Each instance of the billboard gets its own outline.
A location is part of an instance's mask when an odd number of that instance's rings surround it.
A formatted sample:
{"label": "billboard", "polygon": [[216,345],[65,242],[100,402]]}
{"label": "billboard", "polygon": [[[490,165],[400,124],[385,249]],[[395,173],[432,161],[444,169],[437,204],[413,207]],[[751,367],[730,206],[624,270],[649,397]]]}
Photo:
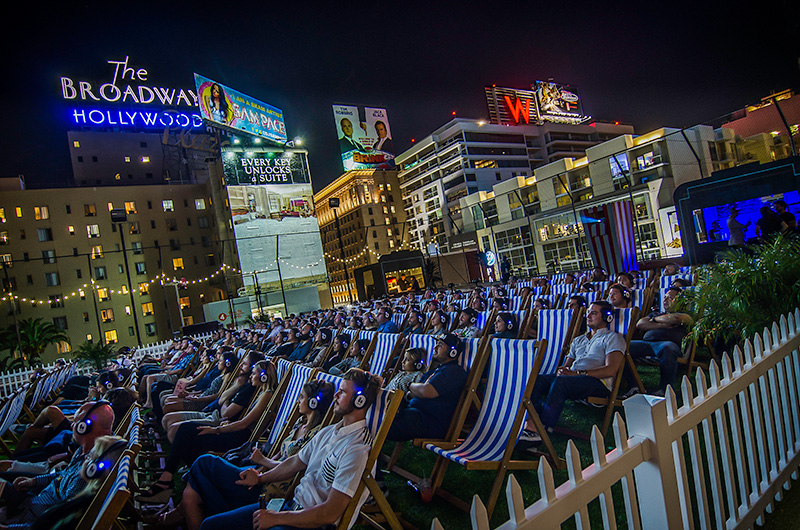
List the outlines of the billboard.
{"label": "billboard", "polygon": [[223,164],[234,233],[245,286],[257,283],[262,292],[285,289],[289,290],[324,282],[327,274],[324,260],[319,227],[313,202],[313,193],[305,151],[255,152],[234,151],[222,148]]}
{"label": "billboard", "polygon": [[280,143],[285,143],[287,138],[283,114],[281,110],[200,75],[194,74],[200,113],[202,118],[220,126],[242,131]]}
{"label": "billboard", "polygon": [[579,124],[590,119],[590,116],[584,116],[582,113],[579,96],[575,90],[567,86],[551,82],[540,81],[536,81],[535,85],[531,87],[535,89],[540,115],[542,120],[560,123]]}
{"label": "billboard", "polygon": [[395,151],[386,109],[381,108],[346,105],[333,105],[333,112],[336,125],[342,164],[344,171],[356,169],[394,169]]}
{"label": "billboard", "polygon": [[485,92],[491,123],[507,125],[534,125],[540,122],[535,91],[492,86],[493,87],[485,87]]}

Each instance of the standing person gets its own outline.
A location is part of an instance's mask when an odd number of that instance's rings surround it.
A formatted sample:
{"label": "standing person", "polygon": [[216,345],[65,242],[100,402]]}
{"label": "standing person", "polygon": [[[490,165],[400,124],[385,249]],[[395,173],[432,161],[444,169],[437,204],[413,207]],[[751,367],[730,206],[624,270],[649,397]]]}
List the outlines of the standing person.
{"label": "standing person", "polygon": [[760,208],[760,212],[761,216],[756,223],[756,235],[761,238],[765,239],[783,231],[784,225],[780,218],[770,207],[765,205]]}
{"label": "standing person", "polygon": [[730,214],[727,221],[727,224],[730,235],[728,245],[732,247],[737,247],[744,246],[745,242],[745,229],[751,224],[749,219],[745,225],[738,221],[737,216],[739,214],[739,210],[734,206],[730,210]]}
{"label": "standing person", "polygon": [[[338,523],[355,493],[365,469],[371,446],[371,435],[365,420],[367,411],[375,400],[380,387],[379,379],[359,369],[351,369],[344,375],[342,384],[334,397],[334,414],[342,420],[338,424],[321,429],[299,452],[268,471],[260,473],[254,469],[243,470],[237,484],[251,487],[288,480],[300,472],[304,472],[291,498],[286,499],[280,511],[260,509],[257,503],[204,519],[200,530],[226,530],[244,528],[262,529],[275,528],[324,528]],[[360,499],[356,513],[367,497],[366,490]]]}
{"label": "standing person", "polygon": [[781,199],[775,202],[774,205],[776,212],[778,216],[786,225],[788,231],[793,231],[797,229],[797,224],[795,216],[790,212],[788,210],[786,202]]}

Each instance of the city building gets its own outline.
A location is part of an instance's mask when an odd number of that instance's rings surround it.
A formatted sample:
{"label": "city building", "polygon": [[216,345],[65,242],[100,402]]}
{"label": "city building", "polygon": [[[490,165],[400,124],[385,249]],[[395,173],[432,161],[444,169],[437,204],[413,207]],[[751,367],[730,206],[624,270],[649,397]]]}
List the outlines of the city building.
{"label": "city building", "polygon": [[532,177],[535,169],[562,158],[579,158],[585,155],[587,148],[623,134],[633,134],[632,126],[596,122],[578,125],[548,122],[541,124],[506,125],[489,123],[484,120],[456,118],[419,141],[414,146],[397,157],[403,204],[408,219],[411,246],[432,254],[452,252],[451,238],[469,230],[462,219],[460,199],[479,192],[490,192],[496,184],[520,178],[524,180]]}
{"label": "city building", "polygon": [[[382,255],[409,248],[409,228],[400,200],[400,187],[397,171],[381,170],[350,170],[314,195],[314,201],[321,234],[331,293],[334,304],[343,304],[357,299],[354,270],[360,267],[376,264]],[[338,199],[338,206],[332,208],[328,199]]]}
{"label": "city building", "polygon": [[[86,340],[132,346],[170,338],[184,326],[204,322],[203,305],[226,297],[220,239],[221,227],[208,184],[83,187],[4,191],[0,197],[0,257],[3,263],[3,308],[0,312],[0,327],[14,326],[15,319],[43,318],[69,333],[73,349]],[[124,222],[112,222],[111,210],[123,210],[127,216]],[[68,347],[60,344],[58,351],[64,352]]]}

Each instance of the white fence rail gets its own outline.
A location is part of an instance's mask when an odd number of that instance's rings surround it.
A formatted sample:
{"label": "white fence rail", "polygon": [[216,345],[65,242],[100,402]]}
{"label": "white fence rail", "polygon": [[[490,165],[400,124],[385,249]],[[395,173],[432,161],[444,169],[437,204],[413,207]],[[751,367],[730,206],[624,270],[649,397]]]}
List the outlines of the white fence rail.
{"label": "white fence rail", "polygon": [[[11,395],[22,385],[28,382],[35,370],[30,368],[21,368],[0,374],[0,398],[4,398]],[[131,359],[135,362],[147,355],[155,357],[161,357],[167,352],[172,341],[166,340],[138,348]],[[196,340],[205,340],[211,337],[212,333],[206,333],[193,337]],[[40,366],[48,372],[55,368],[55,362],[49,364]]]}
{"label": "white fence rail", "polygon": [[[693,528],[728,530],[750,529],[761,523],[765,512],[771,513],[792,479],[797,479],[800,456],[800,308],[738,349],[723,357],[721,369],[712,363],[708,376],[698,369],[695,391],[685,376],[681,388],[683,404],[680,408],[672,387],[664,398],[638,395],[624,402],[627,425],[617,413],[614,424],[615,449],[606,454],[604,440],[595,426],[592,437],[593,464],[582,470],[576,445],[569,441],[566,456],[569,481],[556,488],[549,464],[543,457],[538,471],[541,499],[525,509],[519,484],[511,475],[506,488],[510,519],[500,529],[538,530],[555,528],[575,516],[578,528],[590,528],[589,507],[597,499],[604,529],[616,529],[619,516],[614,509],[614,497],[621,494],[628,528],[634,530]],[[471,519],[473,529],[488,530],[489,524],[484,506],[477,495],[473,499]],[[433,521],[432,529],[442,529],[437,519]]]}

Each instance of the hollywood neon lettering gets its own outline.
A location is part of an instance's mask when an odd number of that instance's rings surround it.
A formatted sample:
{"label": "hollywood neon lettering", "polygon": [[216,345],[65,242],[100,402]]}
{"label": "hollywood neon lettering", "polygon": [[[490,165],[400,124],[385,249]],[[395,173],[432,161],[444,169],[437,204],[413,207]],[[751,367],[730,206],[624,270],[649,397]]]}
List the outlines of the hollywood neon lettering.
{"label": "hollywood neon lettering", "polygon": [[75,123],[81,125],[104,125],[154,127],[162,127],[199,128],[203,126],[201,117],[197,114],[192,114],[169,112],[133,111],[122,110],[78,109],[72,109],[72,116]]}
{"label": "hollywood neon lettering", "polygon": [[[137,84],[138,81],[147,81],[148,71],[142,68],[136,69],[127,65],[130,57],[126,56],[124,61],[106,61],[115,66],[112,82],[100,84],[96,89],[91,83],[84,81],[75,82],[72,78],[64,76],[60,78],[62,97],[68,100],[72,100],[118,102],[144,104],[150,104],[157,101],[162,105],[170,105],[196,107],[198,103],[197,95],[191,90],[159,87]],[[135,84],[120,85],[124,80],[129,80]]]}
{"label": "hollywood neon lettering", "polygon": [[513,104],[509,95],[505,95],[504,98],[510,112],[516,123],[520,123],[520,116],[524,119],[525,123],[529,124],[530,111],[531,107],[531,99],[525,99],[525,106],[523,106],[521,98],[517,98]]}

